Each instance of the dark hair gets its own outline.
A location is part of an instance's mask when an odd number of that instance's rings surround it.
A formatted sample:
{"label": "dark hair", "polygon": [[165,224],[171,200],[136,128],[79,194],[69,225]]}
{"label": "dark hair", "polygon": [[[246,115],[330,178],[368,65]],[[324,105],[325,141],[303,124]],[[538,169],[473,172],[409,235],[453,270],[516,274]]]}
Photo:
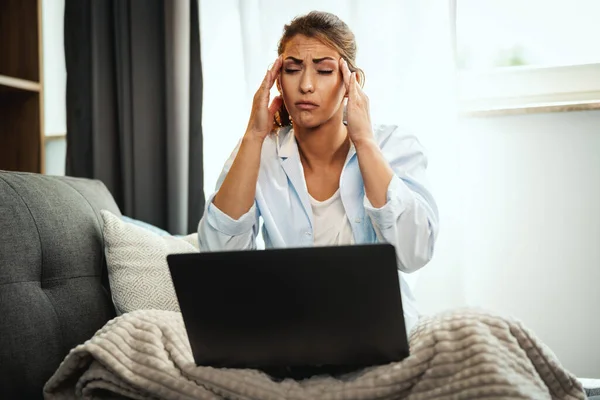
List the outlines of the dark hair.
{"label": "dark hair", "polygon": [[[312,38],[316,38],[326,45],[334,49],[345,59],[351,72],[356,72],[359,77],[359,85],[364,86],[365,77],[364,72],[356,66],[356,59],[357,47],[355,37],[345,22],[333,14],[327,12],[317,11],[312,11],[307,14],[302,16],[296,17],[288,24],[284,25],[283,35],[278,44],[278,55],[283,54],[285,47],[290,40],[297,35],[302,35]],[[279,121],[275,121],[278,125],[285,126],[291,124],[289,114],[283,102],[279,112]]]}

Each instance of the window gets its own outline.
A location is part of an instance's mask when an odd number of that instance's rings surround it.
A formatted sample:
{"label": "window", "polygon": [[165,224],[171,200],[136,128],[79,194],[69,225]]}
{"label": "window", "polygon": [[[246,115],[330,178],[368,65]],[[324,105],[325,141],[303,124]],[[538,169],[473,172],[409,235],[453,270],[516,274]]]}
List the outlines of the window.
{"label": "window", "polygon": [[549,1],[545,0],[485,0],[458,0],[456,26],[456,59],[459,72],[459,96],[462,109],[467,111],[534,107],[548,105],[585,104],[600,102],[600,20],[600,1],[594,0]]}

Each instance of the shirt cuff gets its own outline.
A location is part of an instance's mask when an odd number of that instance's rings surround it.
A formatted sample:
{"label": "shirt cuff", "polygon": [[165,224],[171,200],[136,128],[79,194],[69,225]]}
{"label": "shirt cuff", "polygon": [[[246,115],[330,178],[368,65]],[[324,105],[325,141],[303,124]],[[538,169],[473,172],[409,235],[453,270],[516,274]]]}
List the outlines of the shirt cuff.
{"label": "shirt cuff", "polygon": [[242,215],[239,219],[235,220],[223,212],[212,202],[213,198],[211,197],[207,212],[207,220],[210,225],[223,234],[231,236],[238,236],[247,233],[252,230],[256,220],[256,206],[254,203],[249,211]]}
{"label": "shirt cuff", "polygon": [[371,203],[365,193],[363,203],[366,211],[371,218],[372,222],[377,225],[380,229],[386,229],[395,226],[397,218],[404,210],[412,197],[412,194],[406,185],[397,175],[393,175],[388,187],[386,195],[386,204],[379,208],[375,208]]}

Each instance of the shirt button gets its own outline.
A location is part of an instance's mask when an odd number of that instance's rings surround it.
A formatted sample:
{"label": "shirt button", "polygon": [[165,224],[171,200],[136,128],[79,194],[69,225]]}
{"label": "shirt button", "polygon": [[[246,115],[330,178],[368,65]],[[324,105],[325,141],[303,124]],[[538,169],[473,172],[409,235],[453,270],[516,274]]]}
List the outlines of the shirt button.
{"label": "shirt button", "polygon": [[306,236],[310,237],[312,234],[311,232],[307,231],[305,233]]}
{"label": "shirt button", "polygon": [[361,222],[361,218],[357,218],[359,217],[355,218],[355,223],[360,223]]}

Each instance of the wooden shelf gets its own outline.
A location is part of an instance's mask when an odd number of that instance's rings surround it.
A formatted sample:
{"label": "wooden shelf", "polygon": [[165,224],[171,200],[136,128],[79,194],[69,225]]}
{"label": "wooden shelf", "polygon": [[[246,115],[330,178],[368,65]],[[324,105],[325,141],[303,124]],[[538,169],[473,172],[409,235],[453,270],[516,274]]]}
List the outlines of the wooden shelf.
{"label": "wooden shelf", "polygon": [[0,169],[43,173],[44,169],[43,72],[43,63],[41,17],[41,0],[0,0]]}
{"label": "wooden shelf", "polygon": [[0,90],[7,88],[15,89],[33,92],[40,92],[41,85],[37,82],[21,79],[3,75],[0,75]]}

